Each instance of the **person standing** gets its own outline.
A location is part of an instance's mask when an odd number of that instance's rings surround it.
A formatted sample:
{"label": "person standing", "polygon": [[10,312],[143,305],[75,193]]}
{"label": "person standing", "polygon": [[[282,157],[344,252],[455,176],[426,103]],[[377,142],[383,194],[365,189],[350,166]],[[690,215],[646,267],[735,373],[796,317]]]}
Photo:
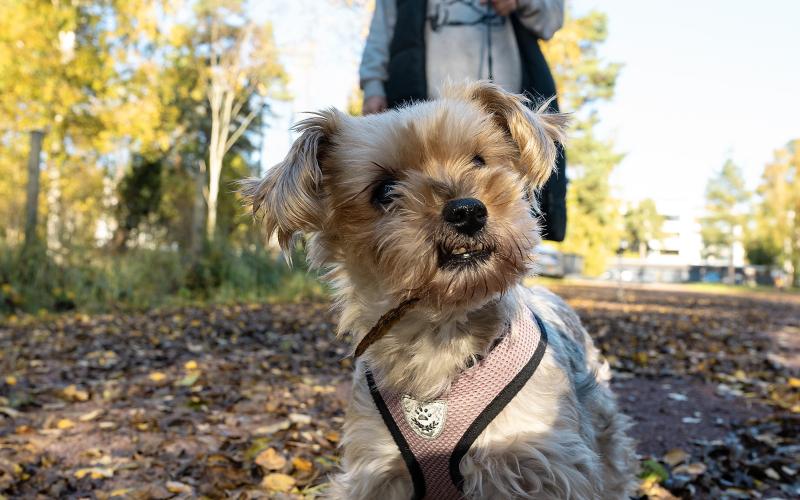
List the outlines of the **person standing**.
{"label": "person standing", "polygon": [[[436,98],[447,81],[490,79],[510,92],[526,94],[535,101],[541,101],[556,95],[555,83],[537,41],[550,39],[563,24],[564,0],[377,0],[360,67],[360,85],[364,92],[363,113],[368,114],[377,113],[414,101]],[[563,241],[566,228],[566,159],[562,149],[557,164],[557,169],[540,193],[540,211],[544,218],[543,235],[548,240]],[[553,100],[550,107],[553,112],[559,111],[557,101]]]}

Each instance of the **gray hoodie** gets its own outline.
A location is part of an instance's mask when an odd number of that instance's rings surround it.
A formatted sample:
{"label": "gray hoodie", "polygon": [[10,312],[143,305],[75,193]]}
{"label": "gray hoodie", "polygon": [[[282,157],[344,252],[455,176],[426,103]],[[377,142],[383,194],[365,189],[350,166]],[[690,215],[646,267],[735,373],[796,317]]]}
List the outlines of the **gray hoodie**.
{"label": "gray hoodie", "polygon": [[[448,81],[473,80],[491,77],[497,83],[512,92],[519,92],[521,84],[521,71],[518,48],[511,23],[508,19],[499,16],[477,0],[428,0],[428,10],[425,30],[426,60],[426,71],[429,93],[432,98],[437,96],[443,84]],[[388,77],[389,46],[393,37],[396,19],[396,0],[376,0],[375,10],[363,54],[360,69],[360,81],[365,98],[377,95],[385,95],[384,84]],[[516,14],[523,25],[542,39],[550,39],[563,24],[564,0],[519,0]],[[492,69],[489,74],[490,60]]]}

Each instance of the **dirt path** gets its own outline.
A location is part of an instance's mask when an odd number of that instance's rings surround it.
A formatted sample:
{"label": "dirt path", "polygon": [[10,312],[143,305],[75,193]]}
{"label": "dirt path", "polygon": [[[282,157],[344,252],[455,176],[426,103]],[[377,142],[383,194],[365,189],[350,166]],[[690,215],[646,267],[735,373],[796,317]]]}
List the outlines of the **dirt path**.
{"label": "dirt path", "polygon": [[[337,462],[336,452],[350,369],[343,343],[333,339],[333,320],[326,303],[293,305],[217,306],[138,314],[61,316],[51,321],[17,320],[0,327],[3,378],[0,382],[0,492],[9,497],[165,498],[200,495],[244,498],[313,495]],[[578,311],[612,363],[616,374],[614,385],[624,409],[634,417],[642,464],[649,475],[642,489],[654,498],[672,494],[687,498],[797,497],[800,493],[797,462],[800,454],[800,383],[796,366],[800,336],[800,301],[795,297],[707,295],[673,291],[627,290],[621,303],[614,288],[565,286],[556,288]]]}

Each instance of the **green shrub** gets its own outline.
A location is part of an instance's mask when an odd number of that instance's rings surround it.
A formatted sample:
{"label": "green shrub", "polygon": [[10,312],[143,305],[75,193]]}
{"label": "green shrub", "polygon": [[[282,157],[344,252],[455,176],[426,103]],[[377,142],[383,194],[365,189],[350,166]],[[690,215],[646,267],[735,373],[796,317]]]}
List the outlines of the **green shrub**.
{"label": "green shrub", "polygon": [[239,301],[292,301],[325,296],[326,290],[315,275],[309,273],[303,264],[305,260],[301,250],[294,258],[297,268],[291,270],[277,253],[259,245],[243,249],[224,244],[208,246],[200,256],[194,259],[177,251],[168,249],[134,249],[119,255],[112,255],[98,248],[71,252],[69,256],[55,259],[42,248],[22,250],[0,245],[0,314],[22,312],[83,310],[88,311],[106,311],[114,309],[144,309],[178,303],[200,301],[228,302]]}

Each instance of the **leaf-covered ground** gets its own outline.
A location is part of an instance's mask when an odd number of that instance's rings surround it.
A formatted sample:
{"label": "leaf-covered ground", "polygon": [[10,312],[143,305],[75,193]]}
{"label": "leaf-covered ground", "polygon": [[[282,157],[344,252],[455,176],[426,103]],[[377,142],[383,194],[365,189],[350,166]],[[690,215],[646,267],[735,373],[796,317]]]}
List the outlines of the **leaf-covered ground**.
{"label": "leaf-covered ground", "polygon": [[[204,496],[244,498],[314,496],[338,461],[336,448],[349,386],[350,365],[344,343],[333,339],[333,317],[325,303],[290,305],[248,305],[187,308],[141,314],[67,315],[48,320],[12,319],[0,327],[3,378],[0,383],[0,490],[7,497],[167,498]],[[634,417],[642,464],[642,498],[798,498],[800,488],[800,297],[789,295],[710,295],[671,290],[626,289],[620,296],[614,287],[560,285],[556,290],[576,308],[615,368],[615,387],[623,409]]]}

